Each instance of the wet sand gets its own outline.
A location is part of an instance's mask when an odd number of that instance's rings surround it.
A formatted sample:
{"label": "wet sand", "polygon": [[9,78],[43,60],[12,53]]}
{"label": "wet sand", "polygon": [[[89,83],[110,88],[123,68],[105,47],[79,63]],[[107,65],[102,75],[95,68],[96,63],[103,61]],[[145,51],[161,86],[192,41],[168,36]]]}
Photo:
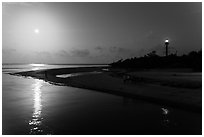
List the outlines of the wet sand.
{"label": "wet sand", "polygon": [[[155,103],[167,105],[184,109],[198,112],[202,112],[202,73],[197,73],[185,72],[185,73],[177,71],[163,71],[159,70],[147,71],[134,71],[129,72],[125,70],[119,69],[110,69],[110,67],[108,72],[106,67],[84,67],[80,68],[67,68],[57,69],[41,70],[22,72],[16,73],[12,73],[13,75],[17,75],[42,79],[53,84],[60,85],[89,89],[98,91],[132,98],[136,98]],[[64,78],[56,77],[57,75],[77,73],[82,73],[82,72],[86,75],[78,75],[71,77]],[[102,72],[100,73],[86,73],[84,72]]]}

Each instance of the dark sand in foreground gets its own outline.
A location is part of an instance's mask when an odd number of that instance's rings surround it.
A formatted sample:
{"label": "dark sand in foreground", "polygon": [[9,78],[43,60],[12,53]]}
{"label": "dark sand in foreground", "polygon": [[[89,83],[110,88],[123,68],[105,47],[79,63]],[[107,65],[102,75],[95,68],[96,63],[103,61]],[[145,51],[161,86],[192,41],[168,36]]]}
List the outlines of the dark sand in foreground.
{"label": "dark sand in foreground", "polygon": [[[14,73],[11,75],[17,75],[42,79],[53,84],[69,86],[89,89],[112,94],[134,98],[136,98],[156,103],[168,105],[180,108],[198,112],[202,112],[202,73],[198,73],[186,72],[160,70],[146,71],[128,71],[120,69],[109,69],[107,72],[107,67],[82,67],[80,68],[66,68],[58,69],[40,70]],[[82,73],[83,71],[84,75],[80,75],[64,78],[58,77],[58,75],[67,74],[78,73]],[[100,72],[98,73],[84,73],[86,72]]]}

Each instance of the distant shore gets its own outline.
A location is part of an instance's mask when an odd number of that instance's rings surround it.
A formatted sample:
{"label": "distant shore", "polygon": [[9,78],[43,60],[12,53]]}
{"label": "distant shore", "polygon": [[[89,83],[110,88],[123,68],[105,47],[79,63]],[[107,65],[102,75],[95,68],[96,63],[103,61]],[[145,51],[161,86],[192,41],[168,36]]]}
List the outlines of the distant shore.
{"label": "distant shore", "polygon": [[[73,87],[89,89],[112,94],[129,97],[132,98],[136,98],[151,102],[157,103],[163,105],[167,105],[180,108],[194,111],[198,112],[202,112],[202,73],[194,73],[175,70],[152,70],[128,71],[124,69],[119,69],[108,67],[82,67],[78,68],[69,68],[51,69],[31,71],[12,73],[10,74],[20,76],[31,77],[44,80],[50,83],[58,85],[71,86]],[[80,73],[83,75],[71,75],[68,77],[59,77],[59,75],[68,74],[74,74]],[[88,72],[98,72],[96,73],[86,73]]]}

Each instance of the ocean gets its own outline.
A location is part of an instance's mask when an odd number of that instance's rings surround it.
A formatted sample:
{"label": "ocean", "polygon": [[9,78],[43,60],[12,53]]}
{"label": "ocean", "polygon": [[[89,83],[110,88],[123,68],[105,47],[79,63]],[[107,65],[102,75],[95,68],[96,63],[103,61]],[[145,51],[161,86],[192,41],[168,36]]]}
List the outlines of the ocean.
{"label": "ocean", "polygon": [[160,104],[155,104],[136,99],[113,95],[92,90],[63,86],[53,85],[45,81],[28,77],[13,76],[7,73],[53,68],[78,67],[88,67],[94,65],[60,65],[38,64],[3,64],[2,67],[2,135],[33,135],[37,134],[50,135],[80,135],[84,134],[93,135],[144,135],[167,134],[202,134],[202,114],[174,108]]}

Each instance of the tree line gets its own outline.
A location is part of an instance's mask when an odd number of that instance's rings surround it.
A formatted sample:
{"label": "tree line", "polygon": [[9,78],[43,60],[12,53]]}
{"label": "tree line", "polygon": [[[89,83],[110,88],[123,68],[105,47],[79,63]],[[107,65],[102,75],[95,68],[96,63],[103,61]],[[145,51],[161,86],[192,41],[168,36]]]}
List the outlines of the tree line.
{"label": "tree line", "polygon": [[138,57],[130,58],[124,60],[122,59],[117,61],[110,64],[110,66],[114,67],[127,68],[142,69],[161,68],[190,68],[194,71],[198,71],[201,72],[202,70],[202,50],[198,51],[192,51],[186,55],[187,54],[181,55],[183,56],[178,56],[175,54],[171,54],[168,56],[160,56],[156,54],[156,51],[153,51],[147,54],[142,57]]}

